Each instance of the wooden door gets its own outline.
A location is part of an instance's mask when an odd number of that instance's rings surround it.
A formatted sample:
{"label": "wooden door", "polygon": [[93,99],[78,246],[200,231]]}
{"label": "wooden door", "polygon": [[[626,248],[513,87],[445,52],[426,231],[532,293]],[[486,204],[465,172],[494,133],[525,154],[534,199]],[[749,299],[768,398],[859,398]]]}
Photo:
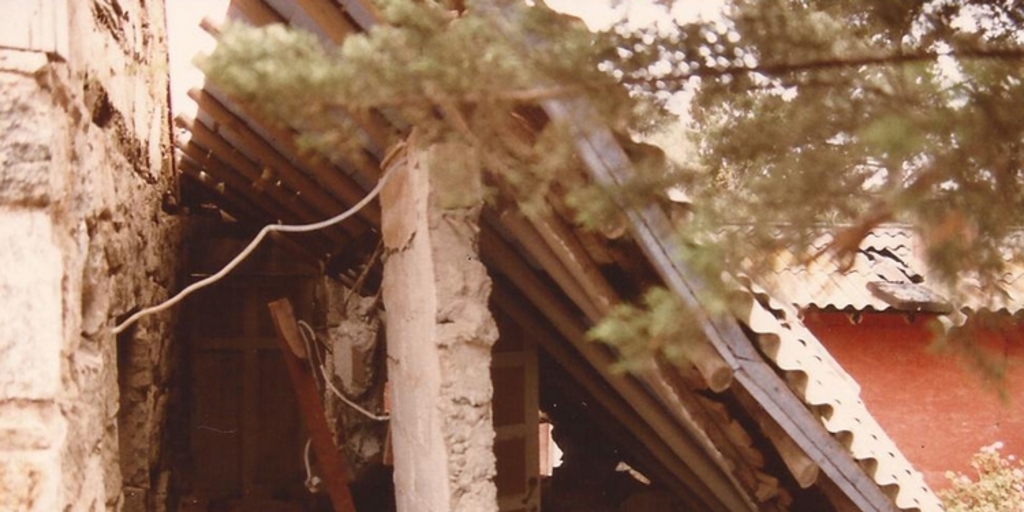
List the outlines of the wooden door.
{"label": "wooden door", "polygon": [[266,305],[271,300],[288,296],[295,305],[304,305],[303,318],[307,318],[312,305],[312,288],[301,280],[254,276],[232,278],[194,296],[186,321],[189,326],[189,443],[191,451],[191,493],[212,500],[233,500],[261,498],[289,501],[303,499],[305,474],[303,453],[306,437],[285,365],[282,360]]}

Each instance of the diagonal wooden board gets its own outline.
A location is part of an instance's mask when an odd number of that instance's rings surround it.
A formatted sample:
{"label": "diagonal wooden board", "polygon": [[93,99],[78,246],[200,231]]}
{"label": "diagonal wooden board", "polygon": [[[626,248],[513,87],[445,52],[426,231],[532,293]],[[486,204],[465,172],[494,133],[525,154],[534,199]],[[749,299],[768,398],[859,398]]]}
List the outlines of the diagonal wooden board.
{"label": "diagonal wooden board", "polygon": [[321,475],[335,512],[357,512],[349,489],[345,463],[331,435],[319,393],[313,375],[300,357],[306,350],[296,351],[293,347],[304,347],[297,325],[292,305],[286,297],[267,304],[277,333],[283,359],[288,369],[303,420],[311,439],[312,446]]}

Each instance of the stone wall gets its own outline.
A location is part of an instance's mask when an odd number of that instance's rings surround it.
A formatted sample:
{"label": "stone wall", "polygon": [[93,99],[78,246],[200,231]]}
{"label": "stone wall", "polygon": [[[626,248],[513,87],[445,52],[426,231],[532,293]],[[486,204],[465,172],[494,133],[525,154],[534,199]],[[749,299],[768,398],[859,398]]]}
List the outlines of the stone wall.
{"label": "stone wall", "polygon": [[110,328],[129,311],[163,300],[176,286],[178,244],[183,224],[163,211],[176,192],[170,167],[164,15],[162,2],[139,0],[53,1],[67,9],[67,22],[55,25],[70,41],[66,55],[45,53],[28,40],[22,49],[0,48],[0,326],[0,511],[159,510],[161,483],[161,431],[170,375],[173,319],[169,313],[146,319],[116,339]]}

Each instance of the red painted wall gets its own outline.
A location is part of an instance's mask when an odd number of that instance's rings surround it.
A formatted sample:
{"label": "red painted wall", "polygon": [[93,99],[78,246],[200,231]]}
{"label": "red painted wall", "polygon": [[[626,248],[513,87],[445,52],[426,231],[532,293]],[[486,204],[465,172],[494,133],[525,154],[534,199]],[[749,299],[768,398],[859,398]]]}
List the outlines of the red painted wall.
{"label": "red painted wall", "polygon": [[971,456],[983,446],[999,441],[1004,443],[1003,455],[1013,454],[1024,458],[1024,324],[1017,324],[1011,332],[1003,334],[987,331],[978,338],[986,354],[1009,363],[1008,377],[1005,389],[1010,398],[1009,403],[1001,401],[998,395],[977,372],[968,369],[964,358],[945,353],[937,354],[930,350],[932,335],[931,318],[920,317],[911,321],[903,314],[877,313],[864,314],[856,326],[845,313],[810,312],[804,317],[808,327],[861,386],[861,395],[869,410],[913,465],[924,473],[927,483],[935,490],[947,488],[949,483],[944,474],[948,469],[974,475],[969,465]]}

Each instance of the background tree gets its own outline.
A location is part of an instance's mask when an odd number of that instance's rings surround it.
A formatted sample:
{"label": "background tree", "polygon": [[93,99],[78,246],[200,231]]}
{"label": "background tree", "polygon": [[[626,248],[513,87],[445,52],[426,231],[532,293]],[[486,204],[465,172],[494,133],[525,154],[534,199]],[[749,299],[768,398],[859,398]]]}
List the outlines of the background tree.
{"label": "background tree", "polygon": [[[592,33],[578,20],[550,11],[538,0],[533,4],[506,2],[498,17],[489,2],[379,1],[384,22],[365,34],[350,36],[340,48],[327,48],[311,35],[276,26],[260,29],[229,27],[215,53],[202,61],[208,78],[231,94],[302,130],[308,145],[336,158],[359,158],[362,139],[349,113],[372,110],[399,127],[419,126],[425,143],[455,137],[475,147],[496,186],[514,191],[529,210],[546,191],[554,175],[576,163],[564,128],[535,115],[537,100],[554,97],[583,97],[597,108],[600,120],[616,130],[639,170],[635,181],[616,191],[587,186],[569,192],[583,224],[599,224],[616,213],[613,195],[629,201],[662,200],[668,188],[684,189],[693,203],[692,214],[679,230],[690,242],[686,256],[714,282],[723,270],[756,273],[765,255],[782,246],[798,249],[825,230],[834,233],[830,256],[805,252],[806,257],[849,257],[868,230],[886,221],[912,224],[925,242],[928,265],[949,284],[970,280],[999,300],[999,280],[1009,259],[1020,259],[1022,239],[1016,235],[1024,217],[1021,165],[1024,134],[1024,11],[1016,2],[874,0],[854,3],[811,0],[731,1],[720,20],[628,30],[625,21],[602,33]],[[673,92],[695,92],[691,108],[693,141],[678,140],[678,130],[658,140],[696,145],[699,157],[681,165],[652,147],[630,141],[669,126],[664,105]],[[622,325],[606,325],[600,336],[624,339]],[[616,318],[636,317],[640,310],[629,310]]]}
{"label": "background tree", "polygon": [[[1010,259],[1019,260],[1022,240],[1017,236],[1024,216],[1021,175],[1024,137],[1024,10],[1019,2],[983,2],[966,0],[842,2],[779,0],[761,2],[739,0],[729,3],[724,20],[679,27],[678,35],[655,37],[653,32],[621,35],[608,66],[622,71],[622,82],[653,95],[689,87],[698,89],[692,110],[703,167],[686,174],[687,188],[699,204],[690,236],[724,232],[729,250],[722,253],[734,268],[777,246],[802,247],[823,229],[837,233],[830,248],[840,259],[849,256],[870,228],[887,221],[912,224],[925,242],[927,260],[933,273],[950,284],[970,278],[998,299],[998,281]],[[722,226],[744,226],[722,232]]]}

